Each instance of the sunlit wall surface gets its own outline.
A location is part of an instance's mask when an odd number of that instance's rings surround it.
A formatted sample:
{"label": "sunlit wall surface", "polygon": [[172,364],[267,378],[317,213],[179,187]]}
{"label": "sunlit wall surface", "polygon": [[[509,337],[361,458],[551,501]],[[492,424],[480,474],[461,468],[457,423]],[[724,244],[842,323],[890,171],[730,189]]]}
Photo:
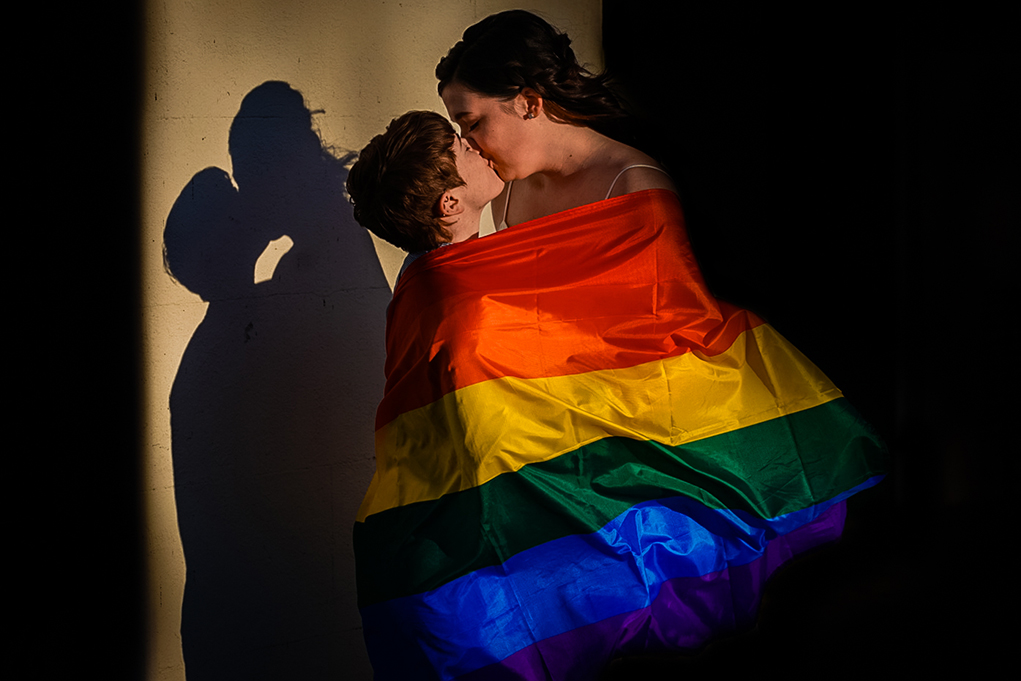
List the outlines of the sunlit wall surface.
{"label": "sunlit wall surface", "polygon": [[[409,109],[443,110],[432,73],[436,63],[470,23],[514,5],[496,0],[300,0],[163,0],[147,3],[142,153],[144,372],[146,387],[145,473],[150,587],[149,678],[185,679],[208,678],[371,678],[356,609],[350,527],[371,475],[373,415],[382,390],[384,312],[401,255],[354,224],[342,190],[346,169],[333,158],[360,148],[395,116]],[[529,5],[570,33],[581,61],[600,66],[600,3],[596,0],[558,0]]]}

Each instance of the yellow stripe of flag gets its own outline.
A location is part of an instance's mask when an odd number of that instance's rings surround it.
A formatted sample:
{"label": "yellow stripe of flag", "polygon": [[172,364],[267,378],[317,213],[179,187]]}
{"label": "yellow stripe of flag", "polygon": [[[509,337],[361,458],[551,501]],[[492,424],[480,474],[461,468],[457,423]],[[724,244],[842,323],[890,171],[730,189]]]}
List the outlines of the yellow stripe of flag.
{"label": "yellow stripe of flag", "polygon": [[728,350],[712,357],[695,352],[623,369],[602,370],[567,376],[534,379],[500,378],[468,386],[421,408],[400,415],[376,433],[377,472],[359,512],[358,521],[386,509],[432,499],[476,486],[532,463],[546,461],[605,437],[624,437],[675,446],[732,431],[823,404],[842,395],[815,365],[766,324],[742,333]]}

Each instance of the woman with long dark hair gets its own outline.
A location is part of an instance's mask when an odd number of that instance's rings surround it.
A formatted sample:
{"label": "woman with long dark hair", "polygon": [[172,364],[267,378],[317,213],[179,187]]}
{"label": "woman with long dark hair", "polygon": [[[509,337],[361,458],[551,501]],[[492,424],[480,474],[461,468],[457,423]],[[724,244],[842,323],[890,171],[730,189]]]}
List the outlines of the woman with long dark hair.
{"label": "woman with long dark hair", "polygon": [[671,179],[650,156],[618,140],[625,135],[628,117],[606,82],[606,75],[592,75],[577,62],[568,37],[536,15],[518,9],[493,15],[466,30],[463,37],[436,66],[440,94],[452,120],[461,127],[462,135],[489,160],[508,187],[494,203],[494,217],[500,219],[501,228],[612,197],[652,188],[674,189]]}

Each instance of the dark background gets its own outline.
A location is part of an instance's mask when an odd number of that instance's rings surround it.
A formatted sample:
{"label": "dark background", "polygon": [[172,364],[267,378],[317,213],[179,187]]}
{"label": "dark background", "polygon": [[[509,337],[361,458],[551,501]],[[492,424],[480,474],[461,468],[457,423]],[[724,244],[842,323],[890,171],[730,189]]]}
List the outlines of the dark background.
{"label": "dark background", "polygon": [[54,678],[143,679],[145,674],[146,603],[141,432],[143,410],[140,369],[141,331],[139,277],[141,71],[143,51],[142,3],[116,1],[100,6],[73,5],[40,9],[38,21],[29,25],[31,47],[11,73],[22,88],[12,89],[8,109],[17,123],[8,128],[11,146],[27,152],[8,191],[15,205],[28,206],[11,231],[26,247],[13,252],[14,269],[24,281],[36,280],[28,290],[27,314],[17,317],[9,330],[19,345],[9,367],[17,388],[24,385],[11,427],[29,434],[16,448],[31,465],[10,475],[11,497],[19,518],[28,518],[28,538],[14,557],[24,557],[25,580],[16,583],[15,598],[23,597],[25,619],[17,621],[14,644],[34,674]]}
{"label": "dark background", "polygon": [[1007,278],[1015,253],[1006,236],[1018,227],[1017,119],[1008,102],[1016,88],[1015,61],[1002,17],[925,7],[803,6],[796,11],[761,5],[733,8],[713,4],[603,0],[605,60],[621,91],[643,120],[644,147],[669,167],[679,185],[695,251],[715,295],[757,311],[823,369],[885,437],[892,454],[893,469],[884,484],[849,501],[849,522],[841,544],[798,561],[778,574],[769,586],[756,630],[690,657],[622,661],[608,678],[668,679],[691,673],[749,674],[772,670],[789,678],[869,672],[880,667],[915,673],[982,669],[1000,655],[1014,623],[1017,591],[1011,579],[1007,502],[1019,468],[1008,432],[1013,364]]}
{"label": "dark background", "polygon": [[[803,10],[695,8],[680,3],[604,0],[605,56],[680,186],[695,248],[715,293],[762,314],[829,374],[888,440],[895,463],[889,480],[851,502],[848,528],[841,545],[792,564],[770,584],[757,630],[691,657],[628,661],[610,672],[620,678],[671,678],[702,672],[724,675],[770,671],[796,678],[888,668],[902,672],[980,671],[1001,657],[1017,604],[1007,504],[1019,466],[1007,429],[1014,375],[1008,274],[1015,252],[1005,236],[1018,223],[1016,111],[1008,110],[1008,97],[1017,87],[1006,19],[925,7],[878,10],[856,6]],[[32,310],[50,319],[27,337],[46,358],[26,394],[45,425],[40,471],[59,467],[71,481],[55,501],[60,520],[32,542],[57,546],[38,560],[57,571],[33,615],[63,634],[45,640],[40,652],[102,669],[104,678],[141,678],[145,622],[140,469],[139,310],[137,272],[141,12],[132,2],[65,11],[49,26],[61,44],[56,68],[65,89],[55,95],[70,106],[35,106],[26,120],[73,134],[46,143],[57,154],[32,154],[45,162],[33,184],[51,195],[45,224],[60,228],[37,275],[68,271]],[[52,196],[54,167],[61,171],[59,200]]]}

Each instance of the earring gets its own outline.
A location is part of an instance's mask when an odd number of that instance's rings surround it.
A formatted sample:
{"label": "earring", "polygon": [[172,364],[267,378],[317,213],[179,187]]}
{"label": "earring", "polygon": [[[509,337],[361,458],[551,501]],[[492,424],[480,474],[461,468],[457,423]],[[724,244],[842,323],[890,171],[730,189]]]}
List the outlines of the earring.
{"label": "earring", "polygon": [[536,115],[532,112],[528,112],[525,118],[529,120],[537,118],[536,117]]}

